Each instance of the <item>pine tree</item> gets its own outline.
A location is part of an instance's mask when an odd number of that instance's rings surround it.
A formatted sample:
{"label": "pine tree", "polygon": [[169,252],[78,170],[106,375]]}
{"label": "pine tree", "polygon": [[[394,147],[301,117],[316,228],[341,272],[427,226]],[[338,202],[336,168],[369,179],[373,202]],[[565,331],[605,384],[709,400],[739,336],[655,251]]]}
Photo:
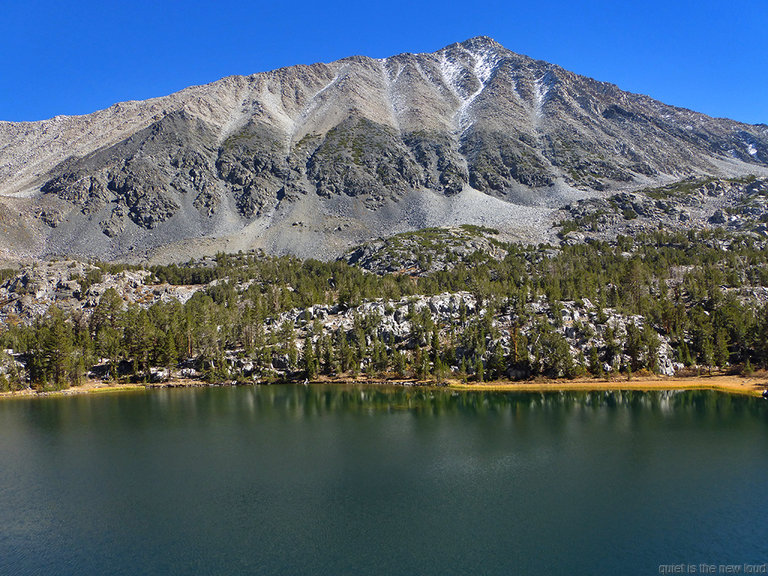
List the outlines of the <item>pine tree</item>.
{"label": "pine tree", "polygon": [[46,319],[37,326],[32,358],[29,366],[32,380],[39,383],[51,383],[55,388],[60,389],[69,386],[72,367],[73,340],[71,328],[64,318],[63,314],[55,305],[49,309]]}
{"label": "pine tree", "polygon": [[482,360],[479,356],[476,361],[475,368],[475,378],[477,382],[484,382],[484,368]]}
{"label": "pine tree", "polygon": [[407,367],[407,363],[405,355],[400,351],[396,351],[394,354],[394,365],[395,375],[399,378],[404,378],[406,374]]}
{"label": "pine tree", "polygon": [[590,373],[601,378],[604,374],[602,363],[600,361],[597,347],[593,345],[590,349],[589,364],[589,369]]}
{"label": "pine tree", "polygon": [[466,359],[462,356],[459,367],[459,375],[462,380],[462,381],[466,381],[467,371]]}
{"label": "pine tree", "polygon": [[167,378],[169,381],[172,377],[172,370],[177,361],[178,354],[177,353],[176,342],[172,332],[168,331],[160,341],[159,354],[158,354],[160,362],[167,369]]}
{"label": "pine tree", "polygon": [[434,364],[434,375],[437,385],[442,384],[445,380],[447,373],[447,369],[445,365],[442,360],[438,357]]}
{"label": "pine tree", "polygon": [[439,356],[440,347],[438,331],[437,326],[433,326],[431,337],[430,341],[431,357],[433,363],[436,362]]}
{"label": "pine tree", "polygon": [[729,349],[729,342],[727,330],[724,328],[719,328],[715,334],[714,351],[714,363],[721,368],[726,367],[729,363],[730,354]]}
{"label": "pine tree", "polygon": [[309,333],[305,338],[303,349],[303,354],[302,358],[303,362],[303,369],[307,378],[312,379],[316,378],[318,370],[317,361],[313,348],[311,337]]}
{"label": "pine tree", "polygon": [[491,378],[497,380],[503,378],[505,374],[505,368],[504,353],[500,342],[497,342],[493,350],[489,363],[489,373]]}

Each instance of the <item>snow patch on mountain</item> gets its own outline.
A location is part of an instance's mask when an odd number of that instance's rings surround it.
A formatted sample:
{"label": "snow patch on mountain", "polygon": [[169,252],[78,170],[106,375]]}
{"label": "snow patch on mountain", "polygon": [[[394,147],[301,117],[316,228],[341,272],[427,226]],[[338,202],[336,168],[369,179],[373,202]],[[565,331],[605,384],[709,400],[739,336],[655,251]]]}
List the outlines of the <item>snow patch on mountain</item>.
{"label": "snow patch on mountain", "polygon": [[463,133],[471,126],[474,120],[471,114],[471,108],[476,99],[480,96],[493,76],[498,66],[500,59],[498,55],[495,51],[488,49],[481,49],[476,52],[464,49],[470,56],[473,62],[472,72],[479,83],[477,90],[465,99],[459,109],[457,116],[459,130]]}
{"label": "snow patch on mountain", "polygon": [[463,67],[448,57],[445,51],[440,53],[440,62],[439,66],[444,83],[456,97],[459,100],[463,102],[466,98],[464,91],[459,82],[463,71]]}
{"label": "snow patch on mountain", "polygon": [[550,92],[557,80],[551,72],[547,72],[543,75],[534,81],[534,114],[536,118],[541,118],[544,113],[544,107],[549,98]]}

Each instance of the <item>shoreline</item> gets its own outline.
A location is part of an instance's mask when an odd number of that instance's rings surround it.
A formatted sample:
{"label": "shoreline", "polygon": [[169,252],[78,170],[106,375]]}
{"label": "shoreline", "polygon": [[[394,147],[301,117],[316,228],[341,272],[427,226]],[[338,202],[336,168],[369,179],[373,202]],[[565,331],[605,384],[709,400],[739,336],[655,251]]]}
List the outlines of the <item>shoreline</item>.
{"label": "shoreline", "polygon": [[[450,379],[440,386],[432,381],[401,380],[332,378],[313,380],[307,385],[334,384],[407,387],[434,387],[460,391],[521,392],[538,392],[543,393],[566,392],[635,391],[645,392],[660,391],[710,390],[733,394],[760,397],[764,389],[768,388],[768,378],[725,375],[705,375],[684,377],[639,377],[628,380],[588,379],[560,380],[512,381],[503,380],[479,383],[465,383]],[[112,384],[97,380],[87,380],[83,384],[61,390],[37,391],[31,388],[18,391],[0,392],[0,399],[53,397],[141,391],[166,388],[192,388],[236,386],[298,384],[302,382],[281,381],[270,383],[245,383],[229,382],[209,383],[198,380],[184,379],[175,379],[161,383],[122,383]]]}
{"label": "shoreline", "polygon": [[681,390],[710,390],[733,394],[760,397],[768,385],[766,378],[720,375],[673,377],[640,377],[629,380],[600,380],[594,379],[556,380],[512,382],[466,383],[450,383],[449,388],[460,390],[516,391],[523,392],[552,392],[569,391],[573,392],[608,391],[639,391],[644,392]]}

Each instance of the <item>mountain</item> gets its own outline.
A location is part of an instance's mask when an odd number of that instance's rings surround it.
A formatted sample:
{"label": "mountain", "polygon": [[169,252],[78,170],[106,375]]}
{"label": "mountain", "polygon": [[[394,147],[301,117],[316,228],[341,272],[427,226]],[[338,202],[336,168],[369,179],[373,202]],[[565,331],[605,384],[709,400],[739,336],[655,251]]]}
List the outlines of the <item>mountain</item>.
{"label": "mountain", "polygon": [[89,115],[20,123],[0,122],[0,249],[8,259],[63,255],[117,259],[181,260],[199,254],[255,248],[327,259],[341,254],[350,246],[377,237],[431,226],[469,224],[494,226],[507,239],[538,241],[550,234],[557,209],[573,201],[703,176],[729,177],[768,174],[768,127],[714,118],[665,104],[512,52],[487,37],[477,37],[428,54],[404,54],[379,60],[356,56],[328,64],[301,65],[248,76],[235,76],[148,101],[121,103]]}

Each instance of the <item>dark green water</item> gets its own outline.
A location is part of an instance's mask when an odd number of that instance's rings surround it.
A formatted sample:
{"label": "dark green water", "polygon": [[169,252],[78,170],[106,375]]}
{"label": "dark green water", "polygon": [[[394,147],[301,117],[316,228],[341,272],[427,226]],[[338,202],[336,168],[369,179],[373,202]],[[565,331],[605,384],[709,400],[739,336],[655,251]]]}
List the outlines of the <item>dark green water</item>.
{"label": "dark green water", "polygon": [[713,393],[525,395],[323,387],[283,387],[176,390],[0,402],[0,574],[435,574],[659,574],[659,564],[764,564],[768,557],[768,402]]}

